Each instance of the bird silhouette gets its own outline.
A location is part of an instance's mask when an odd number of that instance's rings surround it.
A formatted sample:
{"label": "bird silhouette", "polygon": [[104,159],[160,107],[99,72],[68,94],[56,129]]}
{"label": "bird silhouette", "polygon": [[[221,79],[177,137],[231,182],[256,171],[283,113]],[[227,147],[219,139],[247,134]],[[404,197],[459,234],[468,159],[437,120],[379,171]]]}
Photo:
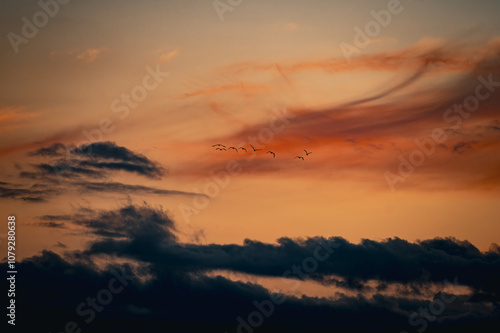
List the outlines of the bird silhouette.
{"label": "bird silhouette", "polygon": [[275,158],[275,153],[271,151],[266,152],[269,153],[273,155],[273,158]]}
{"label": "bird silhouette", "polygon": [[212,147],[226,147],[224,145],[220,144],[216,144],[212,145]]}
{"label": "bird silhouette", "polygon": [[303,160],[305,159],[301,156],[297,156],[294,158],[298,158]]}
{"label": "bird silhouette", "polygon": [[312,152],[307,152],[307,150],[305,150],[304,151],[306,154],[307,157],[309,154],[312,154]]}
{"label": "bird silhouette", "polygon": [[255,151],[259,151],[263,149],[257,149],[252,146],[254,145],[250,145],[254,152]]}
{"label": "bird silhouette", "polygon": [[216,150],[222,151],[226,151],[226,149],[224,148],[216,148]]}
{"label": "bird silhouette", "polygon": [[247,152],[246,148],[242,147],[239,147],[239,149],[244,150],[246,152]]}
{"label": "bird silhouette", "polygon": [[229,147],[228,151],[229,150],[233,149],[237,152],[238,151],[237,148],[233,147]]}

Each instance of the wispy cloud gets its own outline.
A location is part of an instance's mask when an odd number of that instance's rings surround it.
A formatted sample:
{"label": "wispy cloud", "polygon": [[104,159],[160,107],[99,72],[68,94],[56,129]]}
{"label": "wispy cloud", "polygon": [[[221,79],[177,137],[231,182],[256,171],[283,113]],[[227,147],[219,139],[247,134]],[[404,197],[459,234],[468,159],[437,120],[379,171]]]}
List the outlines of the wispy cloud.
{"label": "wispy cloud", "polygon": [[21,183],[0,182],[0,199],[18,199],[30,202],[36,202],[45,201],[69,193],[108,193],[132,195],[183,196],[206,196],[198,193],[163,189],[141,185],[127,184],[110,181],[112,174],[118,171],[133,173],[153,179],[159,180],[166,172],[165,168],[143,155],[111,142],[96,142],[78,146],[55,143],[46,147],[42,147],[28,153],[30,157],[44,160],[43,162],[31,163],[28,170],[20,165],[19,180],[30,180],[34,184],[28,185]]}
{"label": "wispy cloud", "polygon": [[[387,71],[410,70],[424,66],[429,66],[433,69],[426,75],[437,75],[446,72],[457,72],[473,70],[478,62],[486,57],[495,55],[500,47],[500,43],[493,39],[485,44],[471,47],[458,43],[450,43],[440,39],[424,38],[404,49],[380,53],[366,54],[351,58],[351,62],[347,62],[344,58],[327,58],[283,63],[279,64],[282,71],[289,74],[294,73],[312,71],[321,71],[332,74],[362,70],[382,70]],[[248,62],[226,66],[227,74],[239,74],[250,72],[275,71],[275,63],[265,63]]]}
{"label": "wispy cloud", "polygon": [[155,61],[155,64],[159,64],[168,62],[169,61],[179,53],[179,49],[175,49],[175,50],[165,53],[161,52],[161,54],[158,59],[158,60]]}
{"label": "wispy cloud", "polygon": [[90,48],[76,54],[76,59],[87,63],[91,63],[95,61],[100,57],[103,52],[107,51],[107,49],[105,48]]}
{"label": "wispy cloud", "polygon": [[187,98],[197,96],[202,96],[213,95],[225,92],[234,92],[249,93],[253,93],[266,90],[269,86],[258,84],[239,83],[235,84],[231,84],[220,86],[203,89],[188,93],[185,93],[183,97]]}
{"label": "wispy cloud", "polygon": [[8,107],[0,108],[0,128],[12,130],[13,129],[20,126],[29,120],[40,116],[40,114],[36,112],[30,112],[26,111],[25,107],[19,106],[10,106]]}
{"label": "wispy cloud", "polygon": [[[35,165],[39,170],[46,174],[58,175],[71,178],[81,175],[87,175],[93,177],[106,177],[105,171],[118,170],[135,173],[152,178],[160,178],[165,173],[165,169],[157,163],[150,160],[141,154],[137,154],[124,147],[121,147],[112,142],[96,142],[89,144],[85,144],[78,147],[74,146],[66,146],[60,143],[55,143],[48,147],[43,147],[28,154],[32,156],[37,156],[62,157],[58,159],[54,159],[49,163],[42,163]],[[64,154],[66,158],[62,158]]]}
{"label": "wispy cloud", "polygon": [[[312,69],[323,69],[334,73],[355,69],[392,71],[397,69],[407,73],[407,77],[394,79],[392,83],[365,95],[340,104],[321,107],[291,107],[290,111],[295,115],[283,131],[274,134],[273,141],[259,144],[264,152],[271,150],[277,154],[274,160],[263,154],[256,154],[248,164],[248,153],[233,154],[209,151],[206,165],[195,164],[186,167],[186,172],[204,173],[206,169],[223,170],[225,163],[230,160],[235,160],[245,166],[243,170],[250,173],[299,172],[310,174],[313,170],[322,177],[345,177],[346,172],[361,172],[375,184],[379,184],[380,176],[391,167],[397,168],[398,155],[405,151],[410,152],[417,148],[414,140],[424,140],[434,128],[442,128],[447,135],[446,145],[436,145],[437,153],[428,159],[415,177],[418,181],[407,181],[408,188],[421,188],[422,180],[429,177],[436,182],[436,173],[440,175],[440,184],[432,183],[429,188],[484,188],[484,183],[488,178],[488,189],[500,187],[497,155],[494,151],[500,149],[498,128],[500,99],[497,93],[490,94],[487,100],[481,102],[480,109],[462,121],[460,130],[452,130],[454,123],[444,118],[445,112],[476,93],[480,76],[500,83],[500,68],[498,64],[499,47],[493,42],[472,49],[465,49],[459,45],[448,45],[439,40],[424,40],[404,50],[360,57],[350,63],[336,59],[317,63],[305,62],[293,65],[269,64],[261,66],[244,65],[226,68],[231,72],[268,70],[280,75],[288,73],[287,78],[293,87],[295,72]],[[257,136],[260,130],[268,126],[267,120],[249,125],[241,126],[230,135],[217,137],[199,144],[207,146],[214,142],[233,146]],[[293,158],[305,148],[315,152],[307,163],[297,165]],[[246,87],[243,82],[240,86],[219,85],[199,92],[207,94]],[[465,150],[474,151],[474,160],[456,160],[458,153]],[[429,83],[429,76],[447,76],[441,83]],[[209,99],[212,104],[217,102],[216,95]],[[446,75],[457,70],[461,75]],[[261,94],[268,94],[263,85]],[[485,176],[478,180],[479,173]],[[452,149],[441,149],[448,146]],[[336,172],[332,173],[332,165]]]}

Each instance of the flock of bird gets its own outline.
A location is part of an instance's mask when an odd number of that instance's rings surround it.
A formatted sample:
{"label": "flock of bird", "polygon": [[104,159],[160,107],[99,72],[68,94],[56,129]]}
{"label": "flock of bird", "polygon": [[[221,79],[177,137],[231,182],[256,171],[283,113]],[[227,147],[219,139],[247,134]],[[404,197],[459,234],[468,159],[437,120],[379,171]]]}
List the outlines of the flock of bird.
{"label": "flock of bird", "polygon": [[[216,149],[215,150],[220,151],[224,151],[235,150],[237,153],[240,149],[246,153],[248,152],[246,148],[244,147],[233,147],[235,146],[227,147],[222,144],[215,144],[211,146]],[[253,149],[254,152],[261,151],[262,149],[255,148],[252,144],[248,145]],[[273,158],[276,158],[276,154],[272,151],[267,151],[266,154],[271,154]],[[305,160],[303,156],[298,155],[293,158],[295,159],[299,159],[303,161]],[[311,154],[312,154],[312,152],[308,152],[307,150],[304,150],[306,157]]]}

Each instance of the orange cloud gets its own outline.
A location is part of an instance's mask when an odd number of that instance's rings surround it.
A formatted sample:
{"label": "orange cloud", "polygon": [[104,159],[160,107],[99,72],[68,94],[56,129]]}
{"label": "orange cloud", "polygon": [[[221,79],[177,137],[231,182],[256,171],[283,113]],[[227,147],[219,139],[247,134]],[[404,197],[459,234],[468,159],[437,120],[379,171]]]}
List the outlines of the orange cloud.
{"label": "orange cloud", "polygon": [[[337,58],[320,59],[280,64],[281,71],[289,73],[318,70],[333,74],[337,73],[360,70],[376,70],[395,71],[407,69],[411,70],[423,66],[432,67],[432,73],[469,71],[473,69],[476,63],[486,56],[500,52],[500,38],[495,38],[486,44],[481,46],[464,48],[461,44],[446,43],[438,39],[424,38],[408,48],[399,51],[374,54],[367,54],[352,58],[350,62],[341,57]],[[250,71],[275,71],[276,63],[253,63],[249,62],[228,66],[225,71],[237,74]]]}
{"label": "orange cloud", "polygon": [[263,91],[269,87],[265,85],[253,84],[237,83],[239,84],[232,84],[203,89],[198,90],[191,93],[186,93],[182,96],[186,98],[203,95],[212,95],[224,92],[231,91],[240,91],[245,93],[252,92]]}
{"label": "orange cloud", "polygon": [[11,122],[21,121],[22,120],[34,117],[36,115],[33,113],[23,113],[24,107],[7,107],[0,109],[0,124],[4,125]]}
{"label": "orange cloud", "polygon": [[[215,138],[209,141],[198,142],[200,146],[209,147],[214,143],[247,148],[247,152],[240,150],[202,152],[203,157],[194,164],[188,163],[183,167],[183,174],[198,175],[206,174],[208,170],[223,170],[228,161],[236,161],[242,165],[244,172],[270,174],[277,172],[293,175],[305,174],[340,179],[352,174],[388,190],[384,175],[385,170],[397,173],[400,155],[407,159],[414,150],[420,149],[415,140],[428,140],[434,128],[441,128],[448,138],[445,143],[436,143],[432,155],[425,158],[425,163],[417,168],[413,176],[405,180],[404,187],[429,190],[469,188],[496,189],[500,188],[500,157],[497,153],[500,149],[500,96],[494,92],[480,104],[480,108],[462,120],[459,129],[453,129],[455,122],[444,121],[445,112],[476,93],[480,75],[486,79],[490,74],[495,82],[500,82],[500,69],[498,56],[491,58],[493,44],[488,44],[489,51],[473,58],[465,58],[469,50],[455,49],[456,53],[443,49],[439,51],[428,41],[415,48],[424,50],[417,55],[413,64],[420,64],[415,73],[402,82],[396,82],[381,92],[343,104],[320,108],[300,107],[293,110],[294,116],[282,131],[273,132],[270,140],[259,140],[259,133],[270,127],[267,121],[243,127],[232,134]],[[389,68],[412,68],[404,61],[411,58],[409,49],[381,55],[365,56],[363,62],[377,71],[382,63]],[[427,80],[427,74],[444,68],[448,71],[459,68],[465,74],[449,79],[445,85],[434,80],[431,87]],[[222,91],[247,89],[247,84],[217,86],[186,95],[213,95]],[[272,63],[271,68],[278,74],[284,76],[287,70]],[[303,161],[294,157],[304,155],[304,149],[314,152]],[[263,150],[254,153],[249,144]],[[269,149],[276,154],[276,159],[266,153]]]}
{"label": "orange cloud", "polygon": [[94,62],[103,52],[107,50],[108,49],[102,48],[98,49],[94,48],[90,48],[86,50],[78,54],[77,53],[76,59],[89,63]]}
{"label": "orange cloud", "polygon": [[157,64],[164,63],[169,61],[171,59],[178,54],[179,50],[177,49],[167,53],[162,53],[158,60],[154,63]]}

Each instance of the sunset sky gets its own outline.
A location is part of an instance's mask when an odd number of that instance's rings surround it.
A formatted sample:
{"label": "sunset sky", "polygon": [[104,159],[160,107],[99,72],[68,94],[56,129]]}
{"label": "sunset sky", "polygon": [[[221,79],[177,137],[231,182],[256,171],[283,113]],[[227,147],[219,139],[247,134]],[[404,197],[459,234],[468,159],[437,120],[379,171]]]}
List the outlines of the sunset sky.
{"label": "sunset sky", "polygon": [[[300,293],[324,302],[346,302],[338,293],[354,297],[403,297],[401,290],[418,282],[426,291],[409,298],[431,300],[445,278],[450,281],[484,262],[497,282],[483,284],[462,275],[464,284],[454,290],[465,295],[480,294],[492,302],[477,310],[487,321],[499,314],[500,224],[500,1],[385,1],[267,0],[128,1],[8,1],[0,2],[0,26],[3,36],[0,45],[0,212],[17,217],[17,260],[37,275],[37,263],[55,262],[82,269],[90,275],[103,263],[141,265],[145,263],[159,270],[145,275],[156,282],[168,269],[156,267],[170,247],[182,248],[179,260],[198,269],[182,267],[182,274],[201,274],[210,283],[252,283],[260,295],[280,286],[278,279],[286,268],[267,266],[267,261],[279,263],[300,262],[318,239],[340,242],[339,252],[372,261],[370,249],[411,257],[429,249],[455,257],[442,259],[444,264],[465,261],[456,271],[439,272],[423,259],[415,264],[429,280],[384,277],[384,273],[318,270],[320,276],[303,280],[300,291],[285,289],[294,299],[283,319],[300,310]],[[336,285],[334,295],[325,279],[335,273],[348,281],[360,279],[370,291]],[[396,319],[390,329],[416,331],[407,321],[415,307],[390,313]],[[139,255],[123,245],[125,241],[159,245]],[[146,301],[136,300],[133,313],[151,316]],[[60,325],[49,320],[40,327],[59,331],[70,318],[59,318]],[[236,259],[240,256],[263,264],[253,269]],[[396,289],[376,290],[376,283],[387,283]],[[236,261],[210,258],[224,252]],[[146,240],[153,231],[163,240]],[[288,241],[301,250],[288,252]],[[93,294],[100,289],[98,281],[89,290]],[[249,291],[237,297],[256,299]],[[230,320],[236,330],[238,322],[228,314]]]}

